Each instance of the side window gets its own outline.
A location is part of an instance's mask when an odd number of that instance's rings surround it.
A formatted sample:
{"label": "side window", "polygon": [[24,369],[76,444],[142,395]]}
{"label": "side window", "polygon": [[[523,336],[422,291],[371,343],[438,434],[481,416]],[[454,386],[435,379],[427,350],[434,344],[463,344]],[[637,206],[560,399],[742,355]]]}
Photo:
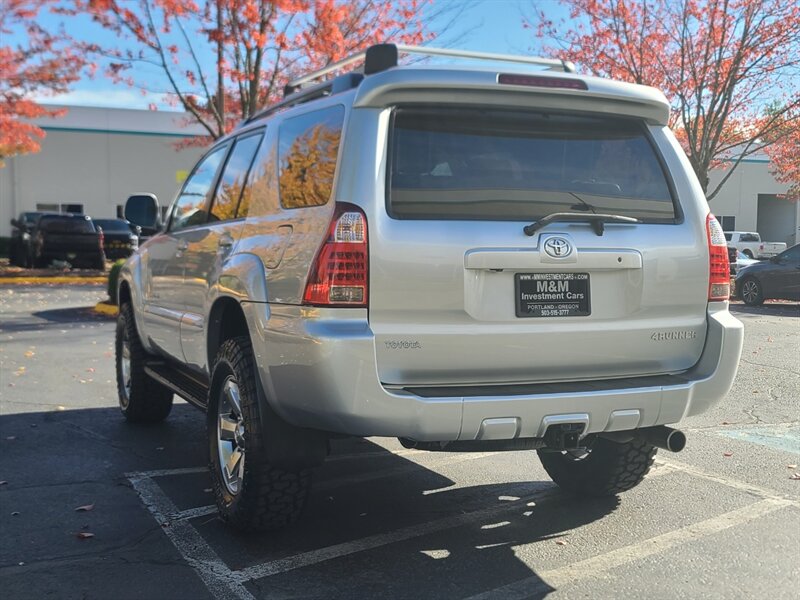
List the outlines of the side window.
{"label": "side window", "polygon": [[234,147],[231,152],[220,179],[212,206],[209,220],[213,222],[233,219],[247,214],[247,205],[239,207],[243,189],[245,185],[252,162],[264,134],[260,132],[256,134],[237,139]]}
{"label": "side window", "polygon": [[206,206],[218,170],[229,146],[225,145],[215,149],[203,158],[185,184],[173,207],[169,230],[173,231],[205,223],[207,219]]}
{"label": "side window", "polygon": [[336,106],[305,114],[288,120],[281,124],[279,134],[279,183],[281,204],[285,208],[294,208],[325,205],[329,200],[332,190],[344,117],[344,107]]}
{"label": "side window", "polygon": [[800,264],[800,243],[787,250],[783,252],[780,256],[782,261],[787,261],[791,263],[796,263]]}
{"label": "side window", "polygon": [[759,235],[752,233],[743,233],[740,238],[741,243],[742,242],[760,242],[760,238]]}

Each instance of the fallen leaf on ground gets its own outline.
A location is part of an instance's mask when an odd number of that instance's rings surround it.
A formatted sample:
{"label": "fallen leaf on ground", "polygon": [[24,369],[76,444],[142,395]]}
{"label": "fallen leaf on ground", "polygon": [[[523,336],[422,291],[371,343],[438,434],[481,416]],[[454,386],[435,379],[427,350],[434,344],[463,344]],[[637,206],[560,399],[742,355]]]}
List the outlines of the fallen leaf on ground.
{"label": "fallen leaf on ground", "polygon": [[92,504],[83,505],[76,508],[75,509],[76,512],[85,512],[93,510],[94,506],[95,506],[93,502]]}
{"label": "fallen leaf on ground", "polygon": [[724,455],[722,456],[726,457],[730,457],[734,454],[731,452],[726,452],[722,454]]}
{"label": "fallen leaf on ground", "polygon": [[786,465],[788,469],[796,469],[797,467],[797,465],[795,464],[788,464],[790,465]]}
{"label": "fallen leaf on ground", "polygon": [[793,480],[800,480],[800,473],[796,473],[798,472],[791,474],[789,478]]}
{"label": "fallen leaf on ground", "polygon": [[564,540],[559,540],[556,540],[555,544],[563,546],[568,545],[568,542]]}
{"label": "fallen leaf on ground", "polygon": [[35,356],[35,352],[31,351],[26,351],[24,354],[25,357],[30,358],[34,356]]}
{"label": "fallen leaf on ground", "polygon": [[76,532],[76,537],[80,539],[87,539],[95,537],[95,534],[94,534],[90,532],[78,532],[77,534]]}

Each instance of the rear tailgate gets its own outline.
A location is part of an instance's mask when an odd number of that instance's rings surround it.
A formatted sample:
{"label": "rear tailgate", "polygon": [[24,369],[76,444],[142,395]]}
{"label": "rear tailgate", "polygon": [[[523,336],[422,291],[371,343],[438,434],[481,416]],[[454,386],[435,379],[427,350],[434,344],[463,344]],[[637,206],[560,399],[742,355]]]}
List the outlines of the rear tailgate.
{"label": "rear tailgate", "polygon": [[[680,205],[644,122],[640,119],[485,107],[428,107],[395,108],[389,134],[387,197],[376,197],[378,208],[370,224],[370,325],[375,334],[377,366],[382,383],[396,385],[491,384],[613,378],[679,372],[694,365],[704,347],[709,267],[707,245],[702,228],[682,219]],[[523,233],[523,226],[553,212],[612,213],[639,219],[639,224],[607,224],[601,236],[587,223],[552,223],[530,237]]]}

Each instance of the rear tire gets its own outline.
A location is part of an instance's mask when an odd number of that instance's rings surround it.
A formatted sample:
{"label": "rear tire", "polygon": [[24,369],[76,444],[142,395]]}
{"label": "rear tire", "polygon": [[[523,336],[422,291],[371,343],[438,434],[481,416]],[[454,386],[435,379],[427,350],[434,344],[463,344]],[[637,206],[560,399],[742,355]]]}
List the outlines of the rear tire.
{"label": "rear tire", "polygon": [[743,253],[747,258],[752,259],[754,258],[753,252],[748,249],[745,249],[744,251],[743,249]]}
{"label": "rear tire", "polygon": [[747,277],[742,283],[740,295],[745,304],[752,306],[759,306],[763,304],[765,299],[764,298],[763,289],[759,281],[752,277]]}
{"label": "rear tire", "polygon": [[311,484],[311,470],[307,468],[292,470],[276,467],[266,459],[264,433],[261,428],[260,411],[256,381],[257,374],[250,340],[245,335],[224,341],[213,363],[208,410],[208,433],[211,475],[216,502],[221,518],[236,529],[265,531],[282,529],[296,521],[302,513],[308,500]]}
{"label": "rear tire", "polygon": [[653,463],[657,449],[645,442],[634,440],[624,443],[618,443],[602,438],[595,438],[587,452],[581,456],[568,452],[538,451],[541,462],[551,479],[564,490],[577,495],[600,497],[612,496],[631,489],[641,483]]}
{"label": "rear tire", "polygon": [[173,399],[173,392],[146,374],[144,368],[148,355],[141,343],[136,327],[132,308],[129,302],[120,306],[116,332],[116,373],[119,403],[121,412],[129,422],[152,423],[163,421],[171,411]]}

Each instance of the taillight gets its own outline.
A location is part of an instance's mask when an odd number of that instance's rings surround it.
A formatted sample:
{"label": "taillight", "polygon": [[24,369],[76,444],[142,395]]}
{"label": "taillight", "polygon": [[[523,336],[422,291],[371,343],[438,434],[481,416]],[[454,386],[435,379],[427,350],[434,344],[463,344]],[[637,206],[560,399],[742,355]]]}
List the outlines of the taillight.
{"label": "taillight", "polygon": [[726,240],[721,226],[713,214],[708,214],[706,224],[708,243],[710,269],[709,278],[708,301],[714,301],[728,300],[730,293],[730,267]]}
{"label": "taillight", "polygon": [[368,298],[368,258],[367,225],[365,214],[358,207],[344,203],[337,203],[327,236],[318,252],[309,274],[303,300],[304,304],[319,306],[333,306],[366,307]]}

